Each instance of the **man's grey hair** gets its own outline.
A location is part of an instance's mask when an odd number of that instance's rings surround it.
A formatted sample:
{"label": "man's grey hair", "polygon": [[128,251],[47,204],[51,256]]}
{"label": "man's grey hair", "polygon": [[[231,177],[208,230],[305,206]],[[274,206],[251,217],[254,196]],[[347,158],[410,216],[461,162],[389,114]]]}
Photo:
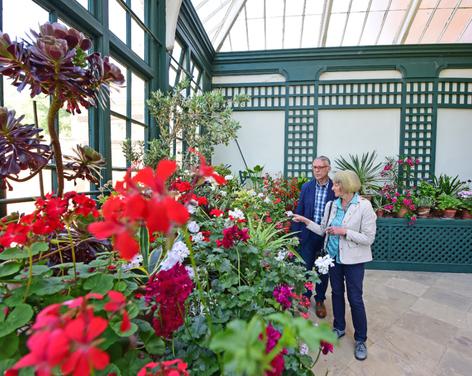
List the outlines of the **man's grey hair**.
{"label": "man's grey hair", "polygon": [[330,167],[331,166],[331,162],[329,158],[323,155],[319,156],[318,156],[312,161],[314,162],[316,160],[320,160],[327,163]]}

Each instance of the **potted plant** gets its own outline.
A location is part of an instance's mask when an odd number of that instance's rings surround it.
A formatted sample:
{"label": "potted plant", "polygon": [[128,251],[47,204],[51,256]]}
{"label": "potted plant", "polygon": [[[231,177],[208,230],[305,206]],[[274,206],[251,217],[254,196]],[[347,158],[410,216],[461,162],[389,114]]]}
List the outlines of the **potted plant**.
{"label": "potted plant", "polygon": [[372,197],[371,203],[372,201],[372,206],[378,218],[379,218],[383,217],[386,212],[388,212],[388,211],[385,207],[385,200],[383,196],[379,194],[377,194]]}
{"label": "potted plant", "polygon": [[422,218],[426,218],[429,217],[431,208],[434,204],[434,198],[430,196],[421,196],[416,199],[417,211],[418,217]]}
{"label": "potted plant", "polygon": [[438,198],[437,205],[438,209],[442,210],[443,212],[443,218],[452,218],[456,215],[457,209],[461,208],[462,204],[461,200],[453,196],[443,193],[441,194],[440,194]]}
{"label": "potted plant", "polygon": [[462,207],[463,211],[462,212],[462,218],[465,219],[472,219],[472,190],[465,190],[458,193],[458,196],[462,202]]}
{"label": "potted plant", "polygon": [[382,163],[376,163],[377,155],[375,151],[365,153],[360,157],[357,155],[353,155],[349,154],[349,161],[342,156],[335,160],[336,168],[343,170],[350,170],[355,172],[359,177],[361,184],[360,194],[366,198],[371,200],[372,193],[379,189],[379,184],[380,174],[382,167]]}

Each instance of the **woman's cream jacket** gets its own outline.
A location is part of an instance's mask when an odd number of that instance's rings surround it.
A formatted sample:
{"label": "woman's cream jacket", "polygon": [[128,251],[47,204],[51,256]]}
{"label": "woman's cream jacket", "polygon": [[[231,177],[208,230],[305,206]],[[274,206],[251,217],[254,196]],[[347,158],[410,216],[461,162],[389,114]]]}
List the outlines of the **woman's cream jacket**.
{"label": "woman's cream jacket", "polygon": [[[355,264],[367,262],[372,260],[371,246],[375,239],[376,229],[376,215],[369,201],[359,196],[359,202],[350,204],[344,217],[342,223],[342,227],[347,229],[346,236],[340,236],[339,247],[339,262],[343,264]],[[336,215],[337,207],[335,200],[332,205],[328,202],[325,207],[324,215],[320,225],[312,221],[307,226],[308,229],[319,235],[323,236],[327,227],[329,227]],[[325,239],[325,249],[327,245],[328,234]]]}

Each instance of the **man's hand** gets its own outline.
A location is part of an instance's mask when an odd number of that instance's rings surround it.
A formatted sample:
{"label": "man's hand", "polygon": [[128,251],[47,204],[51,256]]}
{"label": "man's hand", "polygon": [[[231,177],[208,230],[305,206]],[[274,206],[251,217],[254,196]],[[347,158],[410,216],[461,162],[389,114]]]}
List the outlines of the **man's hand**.
{"label": "man's hand", "polygon": [[342,227],[329,227],[327,228],[326,229],[326,233],[332,235],[338,235],[345,236],[348,230]]}

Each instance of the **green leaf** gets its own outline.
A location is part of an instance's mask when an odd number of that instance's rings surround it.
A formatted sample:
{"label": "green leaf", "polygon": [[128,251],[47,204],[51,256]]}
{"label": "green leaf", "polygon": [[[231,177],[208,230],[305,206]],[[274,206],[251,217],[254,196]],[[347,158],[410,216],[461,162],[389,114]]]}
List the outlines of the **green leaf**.
{"label": "green leaf", "polygon": [[36,280],[30,291],[30,293],[35,295],[42,296],[52,295],[57,293],[66,289],[68,287],[64,283],[62,278],[58,277],[54,277],[52,278],[44,279],[40,280]]}
{"label": "green leaf", "polygon": [[3,359],[3,357],[1,361],[0,359],[0,375],[3,375],[6,370],[10,368],[16,363],[17,359]]}
{"label": "green leaf", "polygon": [[96,370],[95,373],[98,376],[106,376],[112,374],[116,375],[117,376],[121,376],[122,374],[119,367],[116,365],[112,363],[109,363],[105,369],[100,371]]}
{"label": "green leaf", "polygon": [[2,311],[2,313],[0,316],[0,338],[8,335],[29,322],[33,316],[33,310],[31,306],[26,304],[18,304],[10,311],[5,320],[5,316]]}
{"label": "green leaf", "polygon": [[103,294],[109,291],[113,288],[114,276],[107,274],[97,274],[88,278],[83,285],[84,289],[94,292]]}
{"label": "green leaf", "polygon": [[121,317],[116,317],[110,321],[110,326],[113,331],[120,337],[128,337],[133,334],[138,330],[138,326],[134,323],[131,323],[131,327],[128,331],[124,332],[121,331],[120,328],[122,321]]}
{"label": "green leaf", "polygon": [[153,334],[147,342],[145,342],[145,348],[147,352],[153,355],[160,355],[164,354],[165,350],[165,344],[163,340],[159,337]]}
{"label": "green leaf", "polygon": [[[23,249],[16,247],[12,248],[9,248],[0,253],[0,260],[23,259],[27,259],[30,255],[28,252],[28,248],[24,247]],[[47,251],[49,247],[48,243],[42,242],[33,243],[30,248],[32,256],[39,254],[39,253]]]}
{"label": "green leaf", "polygon": [[9,276],[16,273],[20,270],[21,266],[21,264],[13,261],[14,262],[7,262],[0,264],[0,278],[2,277]]}
{"label": "green leaf", "polygon": [[0,338],[0,358],[5,359],[12,357],[18,352],[19,340],[19,338],[17,334],[13,332],[8,335],[4,337]]}

